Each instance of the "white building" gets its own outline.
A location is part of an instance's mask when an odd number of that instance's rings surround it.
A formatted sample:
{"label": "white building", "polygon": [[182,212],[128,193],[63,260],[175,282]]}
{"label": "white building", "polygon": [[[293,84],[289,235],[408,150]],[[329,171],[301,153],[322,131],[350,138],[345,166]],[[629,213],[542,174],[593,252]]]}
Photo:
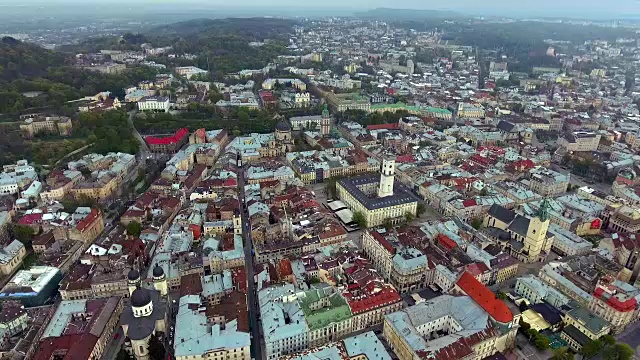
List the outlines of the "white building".
{"label": "white building", "polygon": [[563,305],[566,305],[570,299],[557,290],[553,288],[534,275],[529,275],[517,279],[515,288],[515,292],[526,299],[531,304],[536,304],[545,301],[554,307],[559,308]]}
{"label": "white building", "polygon": [[178,311],[175,324],[175,356],[177,360],[201,360],[205,359],[226,360],[247,360],[251,359],[250,347],[251,341],[249,333],[238,330],[238,320],[226,321],[224,320],[220,323],[208,321],[206,313],[200,309],[201,305],[200,295],[188,295],[180,298]]}
{"label": "white building", "polygon": [[38,179],[38,177],[35,168],[28,164],[27,160],[20,160],[15,164],[3,166],[3,172],[0,173],[0,195],[11,194],[17,194],[31,184],[33,181]]}
{"label": "white building", "polygon": [[384,324],[383,333],[386,340],[399,359],[405,360],[422,358],[427,359],[482,359],[509,348],[515,343],[515,329],[503,333],[495,326],[488,313],[468,296],[458,296],[443,295],[430,300],[391,314],[386,315]]}
{"label": "white building", "polygon": [[141,111],[153,111],[168,112],[170,108],[170,102],[168,97],[145,97],[137,102],[138,110]]}
{"label": "white building", "polygon": [[296,93],[294,103],[295,101],[295,106],[298,108],[308,107],[310,104],[310,95],[307,91],[302,93]]}
{"label": "white building", "polygon": [[186,66],[184,67],[177,67],[175,68],[175,72],[177,75],[187,77],[185,78],[190,79],[195,76],[200,75],[207,75],[209,71],[192,66]]}
{"label": "white building", "polygon": [[258,297],[262,322],[264,340],[267,360],[275,360],[282,356],[299,352],[309,348],[309,328],[305,320],[305,316],[295,294],[295,287],[291,284],[287,284],[282,286],[263,289],[258,292]]}

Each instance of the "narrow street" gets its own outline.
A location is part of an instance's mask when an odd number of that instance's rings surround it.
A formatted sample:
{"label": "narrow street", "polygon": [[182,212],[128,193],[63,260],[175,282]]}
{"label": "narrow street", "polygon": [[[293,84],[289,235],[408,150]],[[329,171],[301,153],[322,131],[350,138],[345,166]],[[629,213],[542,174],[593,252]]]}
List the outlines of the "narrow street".
{"label": "narrow street", "polygon": [[245,242],[245,259],[247,286],[247,304],[249,312],[250,326],[252,339],[251,344],[252,354],[252,358],[258,360],[264,359],[262,352],[260,337],[260,331],[258,319],[259,308],[254,280],[254,273],[252,249],[251,229],[249,225],[249,215],[245,207],[245,194],[244,190],[245,182],[243,169],[241,168],[239,172],[239,177],[240,205],[242,213],[242,229]]}
{"label": "narrow street", "polygon": [[141,157],[142,159],[146,159],[150,152],[150,151],[146,143],[135,127],[133,120],[137,112],[136,110],[133,110],[128,112],[128,122],[129,126],[133,129],[133,134],[136,138],[140,144],[140,151]]}

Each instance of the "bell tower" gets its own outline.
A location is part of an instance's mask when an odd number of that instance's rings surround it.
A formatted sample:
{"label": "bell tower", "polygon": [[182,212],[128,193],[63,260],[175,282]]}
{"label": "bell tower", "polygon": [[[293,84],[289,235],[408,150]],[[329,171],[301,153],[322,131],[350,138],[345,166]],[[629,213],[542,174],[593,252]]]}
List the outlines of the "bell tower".
{"label": "bell tower", "polygon": [[393,195],[393,191],[395,170],[395,159],[388,157],[384,157],[382,161],[381,168],[381,174],[379,186],[378,191],[378,197],[385,197]]}
{"label": "bell tower", "polygon": [[325,102],[324,108],[322,112],[321,123],[321,127],[320,132],[322,136],[325,136],[329,134],[330,130],[331,121],[327,105]]}

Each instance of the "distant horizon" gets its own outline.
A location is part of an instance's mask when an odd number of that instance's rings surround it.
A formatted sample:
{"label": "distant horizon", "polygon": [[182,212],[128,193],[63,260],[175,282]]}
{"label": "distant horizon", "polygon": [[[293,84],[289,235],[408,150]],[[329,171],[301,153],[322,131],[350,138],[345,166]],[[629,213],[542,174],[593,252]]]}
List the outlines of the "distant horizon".
{"label": "distant horizon", "polygon": [[[78,0],[31,0],[27,3],[23,0],[5,0],[0,8],[6,11],[5,15],[10,16],[12,12],[19,12],[36,7],[54,11],[53,15],[47,12],[41,16],[55,16],[57,8],[62,11],[69,11],[69,6],[79,10],[94,9],[100,13],[85,13],[89,17],[99,16],[103,11],[110,16],[134,17],[141,12],[149,15],[160,14],[170,15],[166,11],[172,11],[184,15],[203,10],[202,17],[210,17],[212,12],[217,17],[242,16],[276,16],[281,15],[286,17],[335,16],[351,16],[357,13],[383,8],[398,10],[433,11],[453,12],[466,16],[529,18],[555,18],[597,20],[625,20],[640,19],[640,1],[632,0],[618,0],[616,5],[607,4],[603,6],[602,1],[587,0],[580,2],[576,0],[541,0],[536,2],[520,3],[516,6],[509,0],[495,0],[479,4],[470,0],[449,0],[445,7],[440,5],[417,3],[413,0],[399,0],[392,2],[388,0],[353,0],[348,2],[333,0],[324,0],[322,7],[315,3],[302,3],[292,0],[277,0],[269,5],[265,5],[257,0],[238,0],[232,5],[218,1],[188,0],[181,2],[169,0],[94,0],[89,3]],[[34,17],[40,15],[35,12]]]}

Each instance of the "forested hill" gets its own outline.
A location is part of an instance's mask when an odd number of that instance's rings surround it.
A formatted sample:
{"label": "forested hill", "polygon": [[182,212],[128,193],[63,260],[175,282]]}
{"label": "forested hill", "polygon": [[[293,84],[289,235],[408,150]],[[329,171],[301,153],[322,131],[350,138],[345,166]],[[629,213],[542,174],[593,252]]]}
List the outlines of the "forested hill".
{"label": "forested hill", "polygon": [[[149,68],[137,67],[116,75],[107,75],[95,72],[84,71],[73,67],[73,55],[44,49],[35,45],[25,43],[6,36],[0,42],[0,113],[17,113],[27,109],[51,106],[60,106],[67,101],[74,100],[87,95],[93,95],[101,91],[110,91],[118,96],[123,96],[123,88],[154,76],[155,71]],[[42,92],[41,96],[31,97],[26,97],[21,94],[34,91]]]}
{"label": "forested hill", "polygon": [[30,79],[45,76],[50,67],[63,66],[65,63],[65,55],[47,50],[35,45],[21,42],[10,37],[3,37],[0,42],[0,87],[3,87],[7,83],[19,78]]}
{"label": "forested hill", "polygon": [[[65,47],[61,50],[73,53],[98,51],[102,49],[125,50],[140,50],[140,44],[148,43],[155,47],[172,46],[176,54],[192,54],[197,57],[191,61],[179,58],[171,59],[162,56],[151,60],[162,63],[170,67],[191,65],[210,70],[214,77],[239,70],[261,68],[278,56],[286,54],[289,36],[293,33],[293,26],[297,23],[292,20],[272,18],[229,18],[227,19],[198,19],[155,27],[142,34],[127,33],[120,36],[93,38],[76,45]],[[250,42],[261,42],[268,40],[262,47],[249,46]]]}
{"label": "forested hill", "polygon": [[296,22],[292,20],[272,18],[228,18],[226,19],[196,19],[157,27],[148,32],[147,35],[153,37],[175,36],[180,37],[196,35],[198,37],[218,36],[223,35],[233,35],[254,41],[262,41],[266,39],[277,39],[286,40],[287,35],[291,33]]}

